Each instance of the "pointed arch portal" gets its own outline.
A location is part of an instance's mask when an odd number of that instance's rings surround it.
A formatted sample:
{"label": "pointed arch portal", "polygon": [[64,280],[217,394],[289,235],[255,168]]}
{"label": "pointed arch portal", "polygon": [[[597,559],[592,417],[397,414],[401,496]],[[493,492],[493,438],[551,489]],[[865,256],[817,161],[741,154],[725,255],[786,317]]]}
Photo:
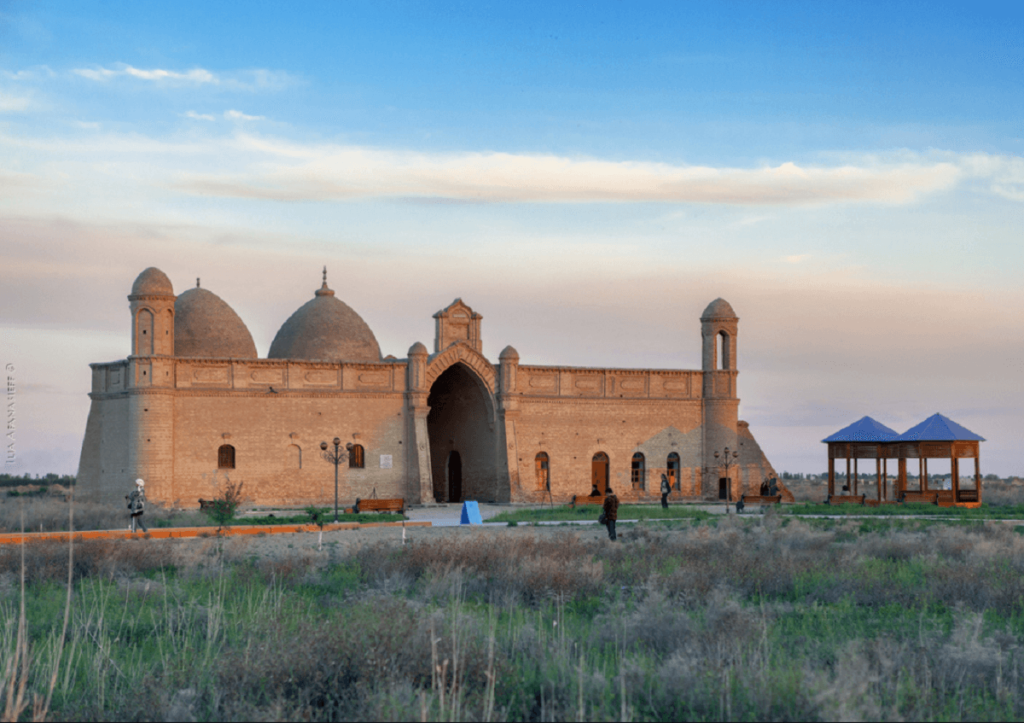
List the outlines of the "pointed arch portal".
{"label": "pointed arch portal", "polygon": [[460,362],[452,365],[438,375],[431,386],[428,401],[430,410],[427,420],[432,476],[435,500],[447,502],[460,502],[466,500],[497,501],[498,464],[496,438],[491,399],[483,383],[471,368]]}

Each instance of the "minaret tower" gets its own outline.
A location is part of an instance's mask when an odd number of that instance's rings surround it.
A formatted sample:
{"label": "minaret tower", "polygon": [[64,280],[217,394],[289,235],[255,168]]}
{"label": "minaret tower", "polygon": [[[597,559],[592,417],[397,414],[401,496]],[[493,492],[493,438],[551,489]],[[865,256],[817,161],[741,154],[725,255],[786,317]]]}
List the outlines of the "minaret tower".
{"label": "minaret tower", "polygon": [[147,495],[159,499],[172,500],[173,474],[174,412],[173,398],[174,380],[174,305],[176,299],[171,282],[163,272],[151,266],[138,276],[128,297],[132,318],[132,349],[127,368],[128,405],[127,466],[124,480],[116,480],[127,490],[137,477],[145,480]]}
{"label": "minaret tower", "polygon": [[150,267],[141,273],[134,282],[129,299],[133,323],[132,330],[132,357],[173,356],[174,344],[174,304],[176,298],[170,281],[164,273],[155,267]]}
{"label": "minaret tower", "polygon": [[[727,446],[731,458],[734,451],[739,451],[737,432],[739,398],[737,394],[737,353],[738,319],[729,302],[719,298],[709,304],[701,316],[703,351],[702,369],[703,373],[703,414],[704,434],[702,496],[708,499],[718,499],[721,492],[721,480],[726,478],[724,459],[715,457],[716,452],[723,454]],[[739,466],[730,464],[728,475],[731,499],[737,499],[742,492]],[[740,459],[731,459],[731,463]]]}

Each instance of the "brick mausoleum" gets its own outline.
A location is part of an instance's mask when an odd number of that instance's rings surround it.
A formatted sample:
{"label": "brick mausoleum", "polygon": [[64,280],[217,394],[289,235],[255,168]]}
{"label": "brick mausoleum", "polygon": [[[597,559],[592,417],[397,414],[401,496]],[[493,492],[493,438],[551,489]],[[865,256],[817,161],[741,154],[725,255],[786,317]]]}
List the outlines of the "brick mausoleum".
{"label": "brick mausoleum", "polygon": [[[678,496],[712,499],[758,493],[762,480],[774,471],[744,422],[738,420],[737,371],[738,319],[728,302],[716,298],[701,315],[703,361],[701,370],[623,369],[524,365],[513,347],[506,346],[495,365],[481,353],[481,316],[459,299],[435,315],[434,353],[417,341],[404,359],[383,358],[372,330],[324,282],[313,298],[286,320],[262,360],[244,322],[220,297],[198,285],[176,297],[167,275],[154,267],[140,273],[131,290],[132,353],[126,360],[92,364],[91,406],[78,471],[79,498],[120,502],[137,476],[146,479],[148,499],[175,507],[196,507],[200,498],[213,498],[225,481],[244,482],[244,495],[257,505],[303,505],[333,502],[333,469],[321,458],[320,443],[339,436],[350,452],[340,471],[340,496],[344,503],[371,496],[404,498],[412,504],[463,500],[528,502],[551,498],[556,503],[610,484],[624,500],[659,496],[661,473],[668,475]],[[728,471],[714,455],[726,447],[739,452]]]}

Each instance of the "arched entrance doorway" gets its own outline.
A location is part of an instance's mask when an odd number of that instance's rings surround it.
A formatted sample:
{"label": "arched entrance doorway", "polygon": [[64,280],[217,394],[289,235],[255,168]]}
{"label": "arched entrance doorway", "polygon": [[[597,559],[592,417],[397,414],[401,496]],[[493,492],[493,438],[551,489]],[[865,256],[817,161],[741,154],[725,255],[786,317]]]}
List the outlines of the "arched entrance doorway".
{"label": "arched entrance doorway", "polygon": [[464,500],[499,501],[498,488],[498,473],[496,439],[491,403],[486,388],[473,371],[461,363],[455,363],[438,376],[431,387],[428,402],[430,409],[427,421],[430,446],[431,471],[435,500],[447,502],[460,502]]}
{"label": "arched entrance doorway", "polygon": [[608,485],[609,479],[609,459],[608,455],[602,452],[598,452],[592,459],[592,484],[597,485],[599,491],[601,495],[605,495]]}

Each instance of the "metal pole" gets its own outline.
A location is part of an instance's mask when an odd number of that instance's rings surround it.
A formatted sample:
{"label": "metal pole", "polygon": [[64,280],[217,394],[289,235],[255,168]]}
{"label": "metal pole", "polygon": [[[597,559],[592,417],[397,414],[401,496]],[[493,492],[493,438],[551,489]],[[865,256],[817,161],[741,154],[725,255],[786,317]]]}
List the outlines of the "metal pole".
{"label": "metal pole", "polygon": [[725,475],[726,473],[726,512],[728,516],[730,511],[731,491],[731,478],[729,473],[728,448],[726,448]]}
{"label": "metal pole", "polygon": [[338,444],[335,444],[334,462],[335,470],[335,502],[334,521],[338,523],[338,469],[340,461],[338,448]]}
{"label": "metal pole", "polygon": [[335,436],[333,443],[334,449],[332,454],[330,447],[326,441],[320,443],[320,447],[323,459],[335,466],[335,504],[334,521],[338,523],[339,509],[339,483],[338,478],[339,472],[338,468],[342,460],[347,458],[348,455],[340,453],[340,448],[341,440]]}

